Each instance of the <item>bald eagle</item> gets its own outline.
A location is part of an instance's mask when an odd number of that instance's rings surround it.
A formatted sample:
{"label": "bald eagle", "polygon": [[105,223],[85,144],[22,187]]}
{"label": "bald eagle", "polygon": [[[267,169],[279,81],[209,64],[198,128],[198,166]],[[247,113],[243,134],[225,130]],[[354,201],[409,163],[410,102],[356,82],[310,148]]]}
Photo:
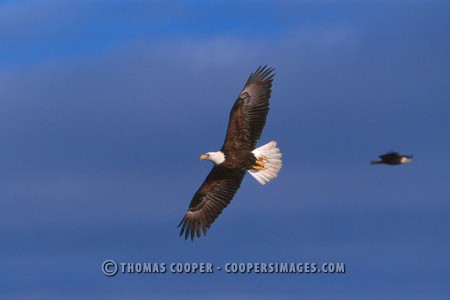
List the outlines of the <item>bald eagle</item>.
{"label": "bald eagle", "polygon": [[276,147],[277,143],[273,141],[258,148],[256,146],[264,127],[269,109],[269,101],[274,74],[272,69],[265,66],[257,69],[248,79],[242,91],[231,109],[225,141],[221,149],[216,152],[209,152],[200,156],[200,160],[209,160],[213,162],[214,166],[191,200],[188,210],[178,226],[181,226],[180,237],[184,232],[186,240],[190,235],[191,241],[196,236],[201,238],[201,232],[206,236],[207,231],[231,201],[239,188],[247,170],[261,185],[265,184],[276,177],[282,165],[280,150]]}
{"label": "bald eagle", "polygon": [[371,164],[379,164],[396,165],[408,163],[412,163],[412,155],[400,155],[399,153],[391,151],[391,152],[381,155],[378,157],[382,160],[376,161],[372,161]]}

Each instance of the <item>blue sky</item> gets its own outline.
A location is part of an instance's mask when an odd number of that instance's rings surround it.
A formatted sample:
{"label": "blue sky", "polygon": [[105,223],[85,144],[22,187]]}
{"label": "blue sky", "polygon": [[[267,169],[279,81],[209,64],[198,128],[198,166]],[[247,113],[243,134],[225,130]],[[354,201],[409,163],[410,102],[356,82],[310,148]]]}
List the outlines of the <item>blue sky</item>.
{"label": "blue sky", "polygon": [[[278,2],[272,1],[216,2],[70,1],[0,1],[0,214],[1,256],[0,295],[6,299],[57,297],[67,299],[147,299],[151,294],[169,299],[187,298],[252,298],[361,299],[447,299],[450,295],[449,185],[450,71],[450,4],[445,1]],[[278,178],[264,187],[248,175],[232,203],[214,224],[206,237],[189,243],[178,237],[177,227],[193,195],[211,168],[211,164],[197,160],[200,154],[221,148],[231,107],[250,73],[265,63],[276,68],[269,118],[259,144],[276,139],[284,155],[284,165]],[[121,262],[209,262],[221,267],[227,262],[345,262],[346,274],[196,274],[119,274],[111,279],[101,273],[101,263],[108,258]],[[415,156],[413,164],[395,167],[369,165],[370,161],[390,149]]]}

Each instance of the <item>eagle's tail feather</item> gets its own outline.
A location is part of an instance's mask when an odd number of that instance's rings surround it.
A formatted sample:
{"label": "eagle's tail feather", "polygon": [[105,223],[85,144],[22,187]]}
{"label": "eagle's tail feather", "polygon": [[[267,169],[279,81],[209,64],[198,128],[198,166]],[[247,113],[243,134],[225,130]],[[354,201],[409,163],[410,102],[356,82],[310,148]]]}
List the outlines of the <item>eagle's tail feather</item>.
{"label": "eagle's tail feather", "polygon": [[282,166],[282,159],[281,161],[282,154],[279,148],[276,147],[277,144],[276,141],[272,141],[252,151],[256,158],[263,163],[263,167],[255,169],[249,170],[249,172],[257,181],[263,185],[275,178],[276,178],[278,173]]}

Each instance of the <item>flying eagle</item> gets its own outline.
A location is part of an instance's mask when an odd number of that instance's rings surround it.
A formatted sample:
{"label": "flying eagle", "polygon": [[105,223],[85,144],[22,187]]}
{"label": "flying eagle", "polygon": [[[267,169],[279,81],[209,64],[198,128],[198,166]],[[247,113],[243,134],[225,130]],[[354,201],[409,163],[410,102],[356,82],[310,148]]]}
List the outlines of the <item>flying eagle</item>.
{"label": "flying eagle", "polygon": [[200,160],[209,160],[213,162],[214,166],[192,199],[187,212],[178,226],[182,226],[180,236],[184,233],[187,240],[190,235],[192,241],[195,236],[201,237],[201,230],[206,237],[207,230],[232,200],[240,185],[247,170],[262,186],[276,177],[282,165],[280,150],[276,147],[277,143],[273,141],[258,148],[256,146],[264,127],[269,109],[269,101],[274,74],[273,69],[266,66],[259,68],[251,74],[230,112],[229,122],[225,141],[220,151],[207,153],[200,156]]}
{"label": "flying eagle", "polygon": [[396,165],[408,163],[412,163],[412,155],[400,155],[399,153],[395,152],[389,152],[389,153],[381,155],[378,157],[382,160],[376,161],[372,161],[371,164],[379,164]]}

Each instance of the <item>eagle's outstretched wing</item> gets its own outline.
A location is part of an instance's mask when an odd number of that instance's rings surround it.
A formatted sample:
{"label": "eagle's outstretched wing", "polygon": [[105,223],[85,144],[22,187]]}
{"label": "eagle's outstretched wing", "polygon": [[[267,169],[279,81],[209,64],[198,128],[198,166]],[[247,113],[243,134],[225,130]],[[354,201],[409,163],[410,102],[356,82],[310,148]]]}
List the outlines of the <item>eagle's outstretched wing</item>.
{"label": "eagle's outstretched wing", "polygon": [[241,150],[254,150],[264,127],[269,109],[269,99],[271,95],[271,90],[273,78],[273,69],[265,66],[258,68],[255,72],[251,74],[238,98],[235,103],[230,113],[228,128],[224,144],[222,150],[236,149]]}
{"label": "eagle's outstretched wing", "polygon": [[184,233],[186,239],[190,236],[193,241],[195,235],[200,238],[202,230],[204,235],[226,206],[230,203],[239,187],[245,174],[245,170],[234,170],[226,169],[219,165],[213,168],[201,186],[195,194],[190,204],[187,212],[178,227],[182,226],[180,236]]}

